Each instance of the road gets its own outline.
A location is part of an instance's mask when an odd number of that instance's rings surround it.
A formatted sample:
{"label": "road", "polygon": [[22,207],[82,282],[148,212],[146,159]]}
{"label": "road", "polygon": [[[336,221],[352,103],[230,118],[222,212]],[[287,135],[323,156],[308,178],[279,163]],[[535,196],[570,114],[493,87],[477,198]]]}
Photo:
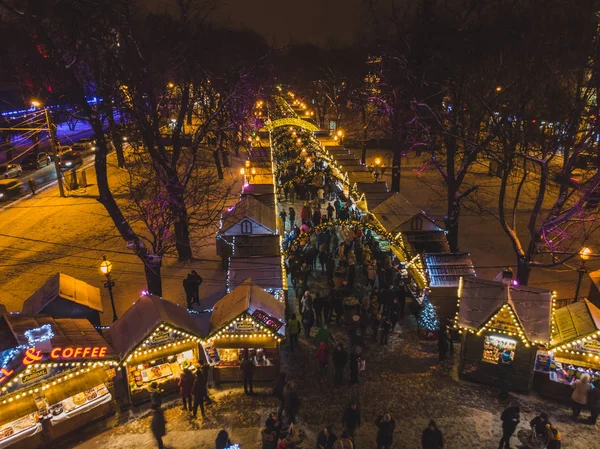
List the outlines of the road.
{"label": "road", "polygon": [[[23,174],[19,179],[22,184],[19,194],[7,200],[0,203],[0,208],[8,205],[32,193],[31,192],[28,182],[30,178],[34,179],[37,189],[39,189],[49,185],[56,181],[57,179],[54,163],[48,165],[39,169],[24,169]],[[58,133],[58,139],[61,145],[70,145],[79,140],[79,139],[92,137],[93,133],[91,128],[79,129],[70,132]],[[50,143],[46,141],[39,144],[40,151],[51,153]],[[94,154],[89,154],[84,157],[83,167],[93,162],[94,158]]]}

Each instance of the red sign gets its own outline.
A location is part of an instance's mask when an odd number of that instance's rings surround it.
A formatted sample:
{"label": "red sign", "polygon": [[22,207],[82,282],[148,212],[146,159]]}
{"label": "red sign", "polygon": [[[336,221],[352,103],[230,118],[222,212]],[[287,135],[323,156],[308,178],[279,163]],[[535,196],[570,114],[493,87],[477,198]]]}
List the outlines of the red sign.
{"label": "red sign", "polygon": [[52,350],[50,354],[50,358],[55,360],[74,359],[99,358],[105,358],[106,356],[107,347],[68,347],[64,348],[58,347]]}
{"label": "red sign", "polygon": [[256,309],[252,314],[252,316],[262,323],[275,332],[278,332],[283,325],[284,324],[277,319],[260,310]]}

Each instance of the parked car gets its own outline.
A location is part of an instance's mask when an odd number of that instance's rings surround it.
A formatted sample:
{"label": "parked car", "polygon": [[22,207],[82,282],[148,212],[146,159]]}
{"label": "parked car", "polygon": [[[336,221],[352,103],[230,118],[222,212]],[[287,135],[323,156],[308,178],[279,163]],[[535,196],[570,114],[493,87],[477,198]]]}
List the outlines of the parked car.
{"label": "parked car", "polygon": [[22,175],[23,171],[21,165],[17,164],[8,164],[0,166],[0,177],[7,179],[10,178],[19,177]]}
{"label": "parked car", "polygon": [[64,153],[61,155],[59,163],[61,170],[70,170],[78,167],[83,165],[83,159],[80,154],[71,151],[71,152]]}
{"label": "parked car", "polygon": [[94,138],[83,138],[79,140],[77,144],[82,146],[87,150],[91,151],[95,151],[95,147],[96,143]]}
{"label": "parked car", "polygon": [[41,152],[37,154],[37,155],[33,153],[27,154],[21,162],[22,168],[33,169],[38,169],[51,163],[51,158],[49,154],[45,152]]}
{"label": "parked car", "polygon": [[4,179],[6,180],[0,180],[0,201],[5,201],[13,197],[17,196],[20,192],[22,184],[19,180],[11,179],[13,180]]}
{"label": "parked car", "polygon": [[89,147],[85,145],[78,143],[71,145],[71,151],[75,153],[77,153],[81,155],[85,154],[91,151]]}

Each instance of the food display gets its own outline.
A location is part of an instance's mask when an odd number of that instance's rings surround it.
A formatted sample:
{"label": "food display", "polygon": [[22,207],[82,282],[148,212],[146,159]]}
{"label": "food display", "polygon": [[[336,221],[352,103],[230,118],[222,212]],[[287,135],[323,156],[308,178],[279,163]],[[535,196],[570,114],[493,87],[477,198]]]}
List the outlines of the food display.
{"label": "food display", "polygon": [[69,417],[69,415],[73,416],[91,407],[95,403],[98,405],[111,398],[108,389],[105,384],[101,384],[79,393],[50,406],[49,410],[53,421],[61,420]]}
{"label": "food display", "polygon": [[257,348],[242,348],[238,349],[221,349],[219,353],[220,355],[220,360],[216,366],[220,368],[235,367],[239,367],[241,363],[244,359],[247,351],[248,358],[253,362],[255,366],[273,366],[275,361],[278,359],[276,350]]}
{"label": "food display", "polygon": [[0,443],[4,440],[17,435],[23,432],[34,428],[38,425],[39,421],[39,417],[38,412],[34,412],[16,420],[10,423],[8,423],[0,427]]}
{"label": "food display", "polygon": [[500,356],[502,354],[506,351],[510,351],[512,361],[513,360],[516,347],[516,341],[511,339],[492,335],[489,335],[485,337],[482,361],[497,364]]}
{"label": "food display", "polygon": [[197,362],[192,349],[178,354],[155,360],[129,366],[129,385],[132,392],[140,391],[146,388],[152,382],[162,383],[172,379],[178,379],[181,375],[183,369],[188,368],[193,370]]}
{"label": "food display", "polygon": [[559,361],[553,358],[550,364],[550,370],[549,374],[550,380],[561,383],[571,384],[585,373],[589,374],[591,382],[596,378],[600,378],[600,370],[594,370],[590,368],[586,368]]}

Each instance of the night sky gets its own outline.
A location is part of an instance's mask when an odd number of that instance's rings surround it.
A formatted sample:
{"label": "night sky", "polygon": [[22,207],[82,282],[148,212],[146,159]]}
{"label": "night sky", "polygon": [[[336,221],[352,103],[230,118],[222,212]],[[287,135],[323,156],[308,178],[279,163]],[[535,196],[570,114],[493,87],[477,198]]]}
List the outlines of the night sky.
{"label": "night sky", "polygon": [[[250,29],[263,35],[269,43],[275,46],[283,46],[290,43],[312,43],[322,46],[341,44],[350,44],[358,39],[364,27],[364,21],[367,15],[363,0],[300,0],[296,1],[258,0],[217,0],[217,8],[211,15],[211,20],[218,24],[237,29]],[[171,0],[141,0],[140,3],[151,5],[152,9],[167,10],[172,8]]]}

